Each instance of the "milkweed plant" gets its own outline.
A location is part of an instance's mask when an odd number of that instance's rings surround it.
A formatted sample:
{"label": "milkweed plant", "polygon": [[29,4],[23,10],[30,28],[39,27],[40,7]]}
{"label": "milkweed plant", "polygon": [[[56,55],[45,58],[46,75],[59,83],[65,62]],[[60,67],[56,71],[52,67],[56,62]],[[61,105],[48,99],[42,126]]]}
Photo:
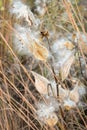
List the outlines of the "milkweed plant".
{"label": "milkweed plant", "polygon": [[[79,2],[75,3],[77,1],[65,0],[60,1],[54,0],[36,0],[32,1],[32,8],[28,3],[21,0],[12,0],[9,6],[9,10],[10,16],[14,18],[13,31],[11,34],[12,40],[12,48],[14,53],[18,56],[21,61],[22,56],[32,58],[34,62],[33,64],[30,62],[27,64],[32,65],[32,69],[27,68],[27,73],[29,73],[34,83],[33,85],[35,90],[36,95],[39,95],[40,97],[38,101],[34,103],[35,111],[35,116],[37,120],[43,125],[48,125],[49,127],[53,127],[59,125],[60,117],[60,112],[61,114],[65,111],[74,111],[79,108],[86,106],[85,97],[86,93],[87,79],[87,64],[86,66],[87,58],[87,35],[85,31],[83,34],[83,27],[80,20],[79,16],[76,15],[75,8]],[[40,66],[42,68],[40,71]]]}

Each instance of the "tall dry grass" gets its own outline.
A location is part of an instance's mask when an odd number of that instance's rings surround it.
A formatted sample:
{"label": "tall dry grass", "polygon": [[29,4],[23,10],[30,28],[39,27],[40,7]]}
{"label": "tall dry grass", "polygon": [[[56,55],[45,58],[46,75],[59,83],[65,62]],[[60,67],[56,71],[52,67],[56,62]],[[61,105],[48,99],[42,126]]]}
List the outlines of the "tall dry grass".
{"label": "tall dry grass", "polygon": [[[77,107],[75,110],[69,111],[63,110],[61,107],[58,114],[59,120],[56,126],[52,128],[48,128],[50,127],[45,125],[43,126],[37,118],[36,113],[36,109],[35,104],[40,100],[44,100],[44,96],[43,98],[37,91],[34,86],[34,82],[33,78],[30,73],[32,69],[33,63],[32,59],[26,59],[25,57],[21,57],[21,58],[16,54],[12,48],[12,38],[11,33],[16,31],[13,27],[13,25],[15,21],[10,15],[8,11],[9,6],[8,6],[10,1],[8,0],[3,0],[2,3],[3,8],[4,6],[4,10],[0,11],[0,130],[46,130],[50,129],[55,130],[86,130],[87,128],[87,108],[80,110]],[[70,23],[73,29],[73,31],[75,31],[79,33],[81,31],[86,35],[87,35],[85,30],[83,21],[80,10],[79,11],[79,7],[76,3],[76,8],[70,3],[67,2],[67,0],[62,0],[61,5],[62,3],[64,7],[69,19],[69,23]],[[49,70],[49,71],[53,71],[49,67],[49,63],[39,63],[39,70],[43,75],[44,71],[43,66]],[[86,63],[86,56],[85,56],[83,51],[85,47],[79,45],[79,49]],[[25,65],[25,61],[27,64],[32,61],[32,65],[29,67],[29,71]],[[63,29],[67,30],[67,27]],[[55,75],[55,78],[56,76],[53,72],[53,76]],[[77,23],[79,23],[79,27],[78,25]]]}

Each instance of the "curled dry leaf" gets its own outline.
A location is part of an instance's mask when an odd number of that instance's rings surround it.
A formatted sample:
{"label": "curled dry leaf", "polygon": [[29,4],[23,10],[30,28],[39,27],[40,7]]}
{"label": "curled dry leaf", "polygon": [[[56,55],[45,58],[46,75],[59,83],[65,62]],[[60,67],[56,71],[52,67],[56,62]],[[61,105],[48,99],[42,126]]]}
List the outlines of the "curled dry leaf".
{"label": "curled dry leaf", "polygon": [[62,81],[64,81],[67,77],[70,71],[71,66],[73,63],[75,59],[75,57],[76,56],[72,55],[68,58],[68,60],[64,62],[65,63],[61,66],[60,71],[60,73]]}
{"label": "curled dry leaf", "polygon": [[40,75],[35,72],[31,71],[35,79],[35,86],[37,90],[40,94],[43,94],[47,95],[48,94],[47,85],[51,83],[44,77]]}
{"label": "curled dry leaf", "polygon": [[49,54],[47,48],[46,48],[40,44],[35,41],[34,40],[33,45],[32,43],[30,48],[29,48],[35,57],[35,58],[40,60],[45,61],[47,60]]}

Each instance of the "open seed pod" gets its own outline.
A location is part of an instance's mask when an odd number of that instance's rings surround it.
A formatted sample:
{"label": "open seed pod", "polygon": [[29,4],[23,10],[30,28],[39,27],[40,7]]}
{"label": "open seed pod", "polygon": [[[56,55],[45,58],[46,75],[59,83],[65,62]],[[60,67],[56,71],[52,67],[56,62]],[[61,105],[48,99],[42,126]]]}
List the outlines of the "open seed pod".
{"label": "open seed pod", "polygon": [[33,71],[30,72],[33,74],[33,75],[35,79],[35,86],[38,92],[41,94],[47,95],[48,94],[47,85],[50,84],[49,80],[48,80],[44,77]]}
{"label": "open seed pod", "polygon": [[33,45],[32,43],[30,49],[29,47],[30,50],[33,54],[35,58],[42,61],[46,61],[49,55],[47,48],[43,46],[39,43],[39,40],[38,42],[34,41],[33,40]]}
{"label": "open seed pod", "polygon": [[63,64],[60,69],[60,73],[62,81],[64,81],[67,77],[69,74],[72,64],[74,63],[75,57],[76,56],[72,55],[69,57],[68,58]]}
{"label": "open seed pod", "polygon": [[39,101],[37,105],[36,103],[37,110],[36,113],[37,117],[42,124],[46,124],[50,126],[51,127],[55,126],[58,121],[58,118],[56,113],[54,112],[57,111],[58,111],[59,107],[59,103],[58,103],[56,99],[55,101],[55,99],[48,96],[46,99],[47,103],[43,102],[45,101],[40,102]]}
{"label": "open seed pod", "polygon": [[33,74],[33,75],[35,79],[35,86],[37,90],[40,94],[46,95],[50,94],[50,96],[54,96],[57,97],[56,84],[53,83],[44,77],[37,73],[33,71],[30,72]]}

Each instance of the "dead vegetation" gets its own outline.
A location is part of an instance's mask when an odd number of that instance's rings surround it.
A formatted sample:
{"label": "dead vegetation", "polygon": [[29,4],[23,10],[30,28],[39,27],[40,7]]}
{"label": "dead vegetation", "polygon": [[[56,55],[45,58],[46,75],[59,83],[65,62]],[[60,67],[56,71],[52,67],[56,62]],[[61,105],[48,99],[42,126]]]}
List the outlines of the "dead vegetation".
{"label": "dead vegetation", "polygon": [[17,1],[15,0],[0,0],[0,130],[57,130],[87,130],[87,32],[87,20],[85,12],[87,9],[86,3],[84,4],[85,0],[84,1],[78,0],[47,0],[49,1],[41,0],[43,1],[37,0],[30,1],[22,0]]}

